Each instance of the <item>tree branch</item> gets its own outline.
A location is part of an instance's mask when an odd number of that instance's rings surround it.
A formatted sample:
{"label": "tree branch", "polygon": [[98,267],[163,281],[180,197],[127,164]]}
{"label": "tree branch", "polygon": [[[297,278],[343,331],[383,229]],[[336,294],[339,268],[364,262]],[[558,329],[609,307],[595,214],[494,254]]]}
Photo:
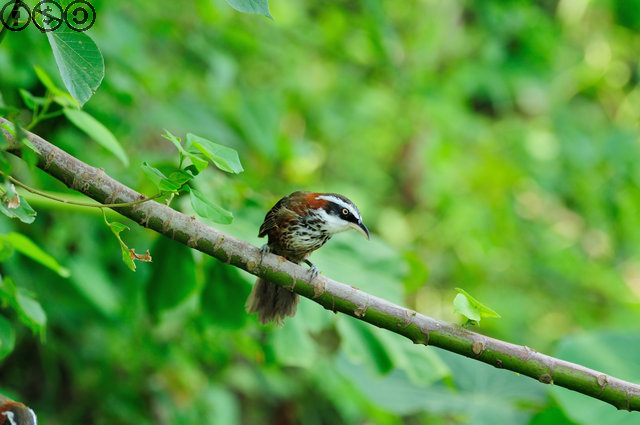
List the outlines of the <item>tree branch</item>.
{"label": "tree branch", "polygon": [[[376,326],[404,336],[418,344],[431,345],[536,379],[545,384],[552,383],[606,402],[620,409],[640,411],[640,386],[579,365],[541,354],[528,347],[516,345],[479,334],[449,323],[425,316],[321,275],[312,282],[308,281],[309,274],[306,269],[272,254],[266,255],[260,264],[260,250],[246,242],[234,238],[160,203],[150,201],[127,207],[113,207],[114,210],[144,226],[197,250],[277,284],[286,287],[334,312],[341,312]],[[133,202],[144,199],[143,195],[111,178],[101,170],[86,164],[32,133],[26,132],[28,138],[39,151],[37,166],[69,187],[82,193],[103,204]],[[0,127],[8,143],[8,151],[20,157],[21,144],[10,134]],[[10,122],[0,117],[0,125]]]}

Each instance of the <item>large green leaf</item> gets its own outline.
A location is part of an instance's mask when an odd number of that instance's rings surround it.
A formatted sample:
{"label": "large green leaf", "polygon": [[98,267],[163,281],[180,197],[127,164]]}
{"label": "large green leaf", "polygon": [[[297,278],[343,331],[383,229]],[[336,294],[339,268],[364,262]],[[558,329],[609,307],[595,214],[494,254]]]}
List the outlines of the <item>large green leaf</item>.
{"label": "large green leaf", "polygon": [[211,263],[206,276],[206,284],[201,297],[201,303],[203,314],[216,326],[233,329],[238,329],[244,325],[247,317],[244,306],[250,291],[250,287],[248,283],[240,274],[237,268],[216,261]]}
{"label": "large green leaf", "polygon": [[215,204],[209,200],[200,192],[190,187],[190,195],[191,205],[199,216],[206,218],[218,223],[225,224],[231,223],[233,219],[232,213]]}
{"label": "large green leaf", "polygon": [[[570,336],[561,340],[554,355],[562,359],[580,364],[630,382],[640,382],[640,332],[591,332]],[[582,425],[634,425],[638,423],[637,414],[617,410],[610,405],[582,394],[559,387],[553,386],[550,390],[568,417],[572,420]]]}
{"label": "large green leaf", "polygon": [[72,271],[70,281],[76,288],[86,299],[90,303],[99,311],[107,317],[115,317],[120,311],[123,305],[122,300],[115,288],[116,282],[111,280],[103,267],[94,259],[85,257],[79,258],[74,257],[70,262],[69,266]]}
{"label": "large green leaf", "polygon": [[148,308],[153,317],[157,317],[164,311],[176,306],[195,292],[196,284],[195,265],[191,251],[188,247],[164,237],[160,237],[151,249],[154,254],[154,266],[151,274],[146,284],[146,297]]}
{"label": "large green leaf", "polygon": [[268,0],[226,0],[228,4],[232,6],[235,9],[241,12],[253,14],[257,14],[272,18],[272,16],[269,11]]}
{"label": "large green leaf", "polygon": [[12,352],[15,346],[15,333],[14,329],[12,325],[4,316],[0,315],[0,359],[2,359]]}
{"label": "large green leaf", "polygon": [[286,320],[282,328],[273,331],[270,337],[269,341],[275,355],[279,363],[290,366],[305,367],[312,367],[316,359],[318,352],[318,348],[311,338],[301,317],[295,316]]}
{"label": "large green leaf", "polygon": [[0,283],[0,299],[3,305],[10,305],[16,312],[20,321],[29,327],[34,333],[38,333],[43,337],[47,320],[46,315],[40,304],[31,295],[21,288],[18,288],[13,280],[9,277],[4,277]]}
{"label": "large green leaf", "polygon": [[[429,379],[423,383],[415,382],[403,370],[395,369],[385,376],[381,376],[364,365],[352,361],[346,356],[338,356],[336,360],[336,370],[350,380],[356,389],[379,408],[396,414],[405,415],[425,411],[432,413],[464,418],[460,423],[484,425],[497,424],[524,425],[528,423],[532,412],[528,409],[523,409],[522,405],[536,405],[542,403],[545,394],[544,387],[527,377],[521,376],[443,351],[437,351],[453,373],[455,388]],[[418,348],[430,350],[429,346]]]}
{"label": "large green leaf", "polygon": [[47,36],[53,52],[63,83],[71,95],[82,105],[88,101],[98,88],[104,76],[104,60],[98,46],[87,34],[66,29],[64,25],[55,31],[47,31]]}
{"label": "large green leaf", "polygon": [[102,146],[112,153],[127,167],[129,163],[128,156],[116,138],[105,126],[90,115],[80,109],[68,108],[64,108],[64,114],[73,124],[83,131]]}
{"label": "large green leaf", "polygon": [[379,373],[387,373],[392,369],[393,363],[388,351],[378,336],[380,329],[373,327],[358,320],[345,316],[339,316],[337,322],[337,326],[342,342],[341,347],[351,361],[364,364]]}
{"label": "large green leaf", "polygon": [[71,274],[68,269],[60,265],[55,258],[46,252],[30,239],[21,233],[12,232],[6,235],[0,236],[4,240],[10,243],[15,250],[27,256],[54,271],[62,277],[67,277]]}
{"label": "large green leaf", "polygon": [[189,133],[187,133],[186,142],[187,149],[193,146],[195,148],[221,170],[231,173],[239,173],[243,171],[243,168],[240,162],[237,151],[229,147],[218,144],[199,136]]}

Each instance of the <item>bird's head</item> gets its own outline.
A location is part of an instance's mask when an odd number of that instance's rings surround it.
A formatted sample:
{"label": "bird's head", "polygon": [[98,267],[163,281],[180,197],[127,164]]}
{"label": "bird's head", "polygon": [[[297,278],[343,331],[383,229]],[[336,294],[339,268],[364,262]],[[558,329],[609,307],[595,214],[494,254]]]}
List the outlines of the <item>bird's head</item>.
{"label": "bird's head", "polygon": [[364,224],[359,210],[354,203],[347,198],[341,195],[333,193],[314,193],[309,196],[310,203],[315,206],[317,213],[323,221],[323,227],[328,233],[333,234],[345,231],[350,229],[354,229],[360,232],[368,239],[370,238],[368,229]]}

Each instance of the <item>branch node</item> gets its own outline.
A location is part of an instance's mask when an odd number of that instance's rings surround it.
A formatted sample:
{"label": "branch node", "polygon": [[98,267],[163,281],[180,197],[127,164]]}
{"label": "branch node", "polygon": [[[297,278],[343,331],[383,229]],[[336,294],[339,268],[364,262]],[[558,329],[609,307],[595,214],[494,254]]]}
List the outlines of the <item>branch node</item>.
{"label": "branch node", "polygon": [[475,341],[472,345],[472,349],[473,353],[477,356],[480,356],[484,350],[484,346],[483,342],[479,341]]}
{"label": "branch node", "polygon": [[257,265],[258,265],[256,261],[251,260],[247,262],[247,271],[248,271],[253,274],[257,272]]}
{"label": "branch node", "polygon": [[526,352],[527,355],[525,361],[528,361],[532,356],[533,355],[537,353],[537,351],[527,346],[524,346],[524,348]]}
{"label": "branch node", "polygon": [[315,299],[323,295],[326,291],[326,282],[325,280],[315,279],[314,284],[313,282],[314,292],[313,299]]}
{"label": "branch node", "polygon": [[497,368],[501,369],[503,368],[503,364],[501,359],[496,359],[495,365],[493,365]]}
{"label": "branch node", "polygon": [[[173,215],[171,213],[166,220],[162,220],[162,226],[161,230],[163,234],[167,234],[170,227],[173,219]],[[149,213],[146,218],[147,223],[151,216]]]}
{"label": "branch node", "polygon": [[[149,226],[149,220],[151,216],[150,212],[148,210],[146,211],[142,211],[142,215],[140,218],[140,222],[139,222],[143,227],[148,228]],[[134,206],[135,209],[138,206]]]}
{"label": "branch node", "polygon": [[370,302],[370,296],[367,294],[366,300],[364,305],[359,307],[353,311],[354,315],[359,318],[364,317],[365,315]]}
{"label": "branch node", "polygon": [[540,375],[538,379],[539,381],[540,382],[544,384],[552,384],[553,382],[553,380],[550,374],[546,373],[544,373]]}
{"label": "branch node", "polygon": [[596,379],[599,386],[602,387],[606,386],[608,382],[608,378],[607,375],[603,374],[599,374]]}
{"label": "branch node", "polygon": [[[108,204],[115,203],[115,201],[117,197],[117,191],[115,191],[112,193],[107,195],[105,199],[104,200],[103,204]],[[75,178],[73,184],[75,185]]]}
{"label": "branch node", "polygon": [[417,315],[417,312],[412,310],[405,310],[404,313],[404,317],[396,323],[397,328],[405,329],[412,323],[412,319]]}
{"label": "branch node", "polygon": [[49,169],[51,165],[55,158],[55,154],[54,151],[52,151],[46,156],[45,160],[44,169],[45,171]]}

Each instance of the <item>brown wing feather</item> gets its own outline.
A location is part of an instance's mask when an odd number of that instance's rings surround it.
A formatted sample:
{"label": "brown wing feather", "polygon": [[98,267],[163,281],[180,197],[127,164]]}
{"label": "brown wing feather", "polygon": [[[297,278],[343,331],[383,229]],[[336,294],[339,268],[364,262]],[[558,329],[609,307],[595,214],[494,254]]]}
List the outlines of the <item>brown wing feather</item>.
{"label": "brown wing feather", "polygon": [[276,229],[278,222],[284,222],[296,218],[297,214],[288,208],[291,203],[302,197],[304,197],[311,193],[306,191],[296,191],[289,195],[280,199],[268,212],[265,217],[264,221],[260,228],[258,237],[263,237],[269,234],[270,231]]}

